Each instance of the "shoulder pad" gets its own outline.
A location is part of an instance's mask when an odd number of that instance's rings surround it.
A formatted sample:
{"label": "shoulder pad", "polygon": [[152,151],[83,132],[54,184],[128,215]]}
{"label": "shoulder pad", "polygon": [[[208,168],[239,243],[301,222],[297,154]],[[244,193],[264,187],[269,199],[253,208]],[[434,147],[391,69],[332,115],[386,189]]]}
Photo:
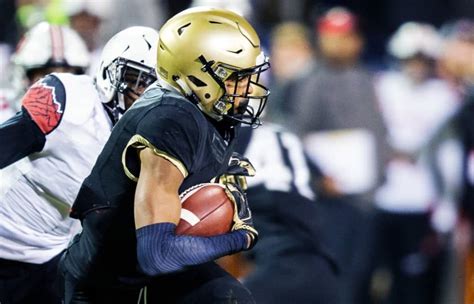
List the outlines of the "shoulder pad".
{"label": "shoulder pad", "polygon": [[101,103],[100,98],[92,77],[88,75],[77,75],[66,73],[54,73],[53,75],[60,79],[64,86],[67,100],[67,108],[64,117],[65,121],[77,125],[81,125],[90,118],[96,106]]}

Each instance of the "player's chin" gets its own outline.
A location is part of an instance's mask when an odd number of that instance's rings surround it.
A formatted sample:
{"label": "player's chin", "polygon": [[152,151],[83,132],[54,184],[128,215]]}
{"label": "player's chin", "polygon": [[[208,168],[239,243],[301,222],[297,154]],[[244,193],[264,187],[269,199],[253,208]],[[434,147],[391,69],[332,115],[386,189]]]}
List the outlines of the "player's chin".
{"label": "player's chin", "polygon": [[134,92],[127,92],[126,96],[125,94],[124,96],[125,100],[126,108],[127,109],[141,96],[139,95]]}
{"label": "player's chin", "polygon": [[247,98],[239,98],[236,103],[237,103],[237,107],[234,108],[234,115],[242,115],[246,113],[248,105],[249,105],[249,99]]}

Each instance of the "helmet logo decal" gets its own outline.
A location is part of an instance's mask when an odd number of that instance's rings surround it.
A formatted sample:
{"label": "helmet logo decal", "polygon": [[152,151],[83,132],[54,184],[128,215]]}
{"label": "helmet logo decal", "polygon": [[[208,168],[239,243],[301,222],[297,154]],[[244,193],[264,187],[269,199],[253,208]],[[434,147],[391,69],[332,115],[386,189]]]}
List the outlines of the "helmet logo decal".
{"label": "helmet logo decal", "polygon": [[143,38],[148,47],[148,50],[151,50],[152,46],[148,40],[146,39],[145,35],[142,35]]}
{"label": "helmet logo decal", "polygon": [[243,50],[244,49],[240,49],[236,51],[228,50],[227,49],[228,52],[236,54],[240,54]]}
{"label": "helmet logo decal", "polygon": [[178,28],[177,32],[178,30],[178,35],[181,36],[184,31],[187,27],[191,25],[191,23],[188,23],[184,25],[179,28]]}
{"label": "helmet logo decal", "polygon": [[130,45],[127,45],[127,46],[122,53],[122,54],[126,52],[126,51],[130,49]]}
{"label": "helmet logo decal", "polygon": [[62,30],[57,26],[51,26],[50,28],[51,42],[52,54],[52,58],[54,62],[62,62],[64,59],[64,40]]}
{"label": "helmet logo decal", "polygon": [[260,47],[258,44],[254,44],[254,43],[243,31],[241,27],[238,22],[236,22],[237,26],[238,29],[242,36],[246,38],[251,45],[255,48]]}

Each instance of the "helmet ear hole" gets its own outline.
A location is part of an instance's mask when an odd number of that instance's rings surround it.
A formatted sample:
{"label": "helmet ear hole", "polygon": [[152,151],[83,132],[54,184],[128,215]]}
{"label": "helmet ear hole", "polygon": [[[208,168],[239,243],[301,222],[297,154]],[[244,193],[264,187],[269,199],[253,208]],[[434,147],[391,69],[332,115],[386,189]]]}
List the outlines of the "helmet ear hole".
{"label": "helmet ear hole", "polygon": [[207,86],[207,84],[198,78],[192,75],[188,76],[188,78],[192,83],[198,87],[203,87]]}
{"label": "helmet ear hole", "polygon": [[106,68],[102,70],[102,79],[105,80],[107,76],[107,68]]}

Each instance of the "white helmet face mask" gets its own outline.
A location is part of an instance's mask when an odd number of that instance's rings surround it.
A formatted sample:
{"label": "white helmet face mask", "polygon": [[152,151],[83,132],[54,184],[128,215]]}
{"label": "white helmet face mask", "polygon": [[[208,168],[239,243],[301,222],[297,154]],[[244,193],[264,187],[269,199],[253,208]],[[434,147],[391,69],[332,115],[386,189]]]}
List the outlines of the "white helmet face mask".
{"label": "white helmet face mask", "polygon": [[103,101],[112,114],[115,121],[127,110],[125,100],[126,95],[134,100],[141,95],[142,91],[156,80],[155,68],[156,64],[156,49],[158,41],[158,32],[152,28],[139,26],[135,26],[126,29],[118,33],[110,39],[103,49],[99,68],[96,74],[96,86],[103,96]]}
{"label": "white helmet face mask", "polygon": [[13,76],[13,81],[15,88],[19,93],[26,90],[31,80],[31,74],[38,70],[53,68],[67,68],[78,74],[84,73],[88,67],[90,62],[90,58],[89,53],[85,44],[81,37],[71,28],[64,26],[52,25],[46,22],[41,22],[27,32],[19,43],[16,51],[12,56],[15,72]]}

